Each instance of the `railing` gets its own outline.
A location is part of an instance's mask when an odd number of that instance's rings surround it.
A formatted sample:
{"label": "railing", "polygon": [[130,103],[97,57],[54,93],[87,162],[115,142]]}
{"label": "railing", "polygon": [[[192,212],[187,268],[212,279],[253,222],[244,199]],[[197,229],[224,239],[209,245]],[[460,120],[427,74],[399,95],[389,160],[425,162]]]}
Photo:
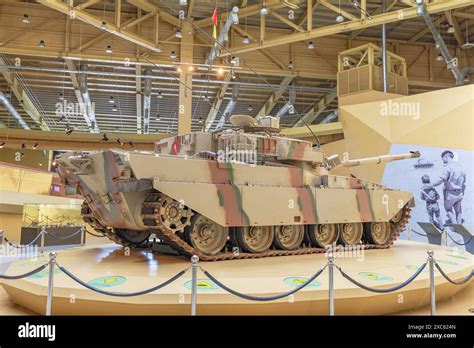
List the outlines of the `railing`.
{"label": "railing", "polygon": [[430,301],[431,315],[436,315],[436,302],[434,269],[436,267],[442,276],[450,283],[454,285],[461,285],[465,284],[472,278],[474,273],[472,270],[465,278],[460,281],[454,281],[444,272],[434,258],[434,251],[427,251],[428,257],[426,261],[417,269],[413,275],[403,282],[391,288],[372,288],[361,283],[350,276],[334,263],[334,257],[331,253],[327,255],[327,263],[302,284],[290,291],[272,296],[262,297],[245,294],[229,287],[221,282],[208,271],[203,268],[199,265],[199,258],[195,255],[191,257],[191,264],[179,272],[169,279],[153,287],[141,291],[125,293],[117,292],[111,292],[96,288],[80,279],[67,269],[58,264],[55,251],[49,254],[49,261],[37,268],[24,274],[16,275],[0,275],[0,279],[13,280],[25,278],[35,274],[49,267],[48,284],[48,293],[45,313],[47,316],[51,315],[54,285],[54,270],[56,266],[67,276],[85,288],[104,295],[119,297],[131,297],[138,296],[153,292],[166,287],[180,278],[191,268],[192,272],[191,301],[191,316],[197,315],[197,275],[199,269],[217,285],[229,293],[244,299],[252,301],[272,301],[289,296],[301,290],[321,275],[327,267],[328,271],[328,279],[329,285],[328,289],[329,311],[330,316],[334,316],[334,267],[340,272],[343,277],[358,287],[367,291],[378,293],[387,293],[396,291],[408,285],[418,277],[428,264],[429,268],[430,290]]}
{"label": "railing", "polygon": [[[73,237],[80,233],[82,235],[86,232],[88,232],[86,228],[82,226],[76,231],[66,236],[59,236],[47,231],[47,229],[45,226],[41,226],[40,233],[31,241],[28,244],[18,245],[10,241],[5,237],[3,237],[4,241],[8,244],[15,248],[25,248],[30,246],[34,244],[41,238],[40,242],[41,252],[44,252],[45,236],[47,235],[55,239],[65,240]],[[81,246],[84,242],[83,236],[81,239]]]}

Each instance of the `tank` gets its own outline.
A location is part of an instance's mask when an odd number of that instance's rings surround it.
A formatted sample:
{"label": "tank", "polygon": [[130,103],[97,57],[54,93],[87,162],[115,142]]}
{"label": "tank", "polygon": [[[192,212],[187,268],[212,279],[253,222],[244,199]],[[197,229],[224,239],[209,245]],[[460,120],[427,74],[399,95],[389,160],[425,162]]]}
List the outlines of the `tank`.
{"label": "tank", "polygon": [[399,235],[409,218],[410,209],[414,204],[413,195],[354,177],[331,175],[331,169],[341,166],[348,167],[420,157],[419,152],[342,161],[337,155],[326,156],[320,147],[311,142],[280,136],[278,118],[267,116],[256,119],[245,115],[235,115],[230,118],[233,128],[206,133],[199,131],[163,139],[155,144],[154,152],[111,150],[88,152],[66,152],[57,158],[58,172],[64,182],[68,194],[81,194],[84,198],[82,209],[83,219],[99,233],[124,246],[136,248],[151,248],[153,243],[166,244],[182,255],[197,255],[205,261],[317,253],[335,245],[362,245],[366,248],[377,249],[388,248]]}

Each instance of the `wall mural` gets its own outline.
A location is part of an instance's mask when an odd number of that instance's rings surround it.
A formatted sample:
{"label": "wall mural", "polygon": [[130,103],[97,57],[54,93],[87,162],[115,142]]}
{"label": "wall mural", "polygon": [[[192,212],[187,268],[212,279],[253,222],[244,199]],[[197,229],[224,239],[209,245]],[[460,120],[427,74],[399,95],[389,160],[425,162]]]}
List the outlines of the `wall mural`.
{"label": "wall mural", "polygon": [[[416,233],[426,234],[417,222],[431,223],[439,229],[449,228],[451,238],[448,238],[448,245],[464,249],[463,245],[466,241],[451,224],[462,224],[472,235],[474,231],[474,155],[473,151],[455,149],[399,144],[392,144],[390,154],[404,153],[411,150],[418,150],[422,153],[420,159],[392,162],[386,165],[381,184],[407,191],[412,192],[415,198],[416,207],[412,209],[410,224],[413,232],[410,239],[426,243],[426,238]],[[409,235],[405,231],[400,239],[407,239]],[[474,243],[472,240],[469,245]]]}

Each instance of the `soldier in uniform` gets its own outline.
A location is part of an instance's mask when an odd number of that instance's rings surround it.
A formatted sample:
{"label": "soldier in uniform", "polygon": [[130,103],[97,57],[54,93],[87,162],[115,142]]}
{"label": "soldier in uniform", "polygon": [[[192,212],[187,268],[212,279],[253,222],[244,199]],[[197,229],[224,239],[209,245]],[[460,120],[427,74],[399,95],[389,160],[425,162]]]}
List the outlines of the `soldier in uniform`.
{"label": "soldier in uniform", "polygon": [[432,183],[431,187],[437,186],[443,183],[444,185],[443,189],[444,203],[444,207],[446,211],[448,219],[446,223],[449,224],[462,224],[464,221],[462,217],[462,202],[466,186],[466,175],[460,163],[454,160],[454,155],[452,151],[446,150],[441,155],[444,166],[443,172],[438,180]]}
{"label": "soldier in uniform", "polygon": [[440,197],[436,189],[431,186],[430,181],[430,177],[427,175],[423,175],[421,179],[423,184],[421,190],[421,199],[426,202],[426,209],[429,216],[430,222],[435,225],[441,230],[443,229],[443,223],[440,211],[440,207],[438,201]]}

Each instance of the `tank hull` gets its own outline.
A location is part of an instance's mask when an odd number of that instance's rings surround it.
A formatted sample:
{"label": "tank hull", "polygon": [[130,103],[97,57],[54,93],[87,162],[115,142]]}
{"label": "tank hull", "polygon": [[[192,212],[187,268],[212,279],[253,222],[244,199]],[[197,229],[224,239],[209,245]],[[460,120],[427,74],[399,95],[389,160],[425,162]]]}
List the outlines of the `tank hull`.
{"label": "tank hull", "polygon": [[[281,225],[304,225],[311,224],[384,221],[390,221],[404,206],[413,202],[412,193],[390,189],[386,187],[354,178],[329,175],[310,175],[300,168],[293,166],[272,167],[251,165],[239,163],[221,163],[209,160],[139,154],[126,154],[119,151],[105,151],[91,155],[93,167],[87,174],[69,174],[70,181],[77,182],[78,189],[103,225],[115,228],[135,230],[147,229],[142,220],[141,207],[148,193],[153,189],[166,195],[207,217],[222,226],[231,227]],[[121,178],[120,174],[124,167],[132,167],[133,179]]]}

